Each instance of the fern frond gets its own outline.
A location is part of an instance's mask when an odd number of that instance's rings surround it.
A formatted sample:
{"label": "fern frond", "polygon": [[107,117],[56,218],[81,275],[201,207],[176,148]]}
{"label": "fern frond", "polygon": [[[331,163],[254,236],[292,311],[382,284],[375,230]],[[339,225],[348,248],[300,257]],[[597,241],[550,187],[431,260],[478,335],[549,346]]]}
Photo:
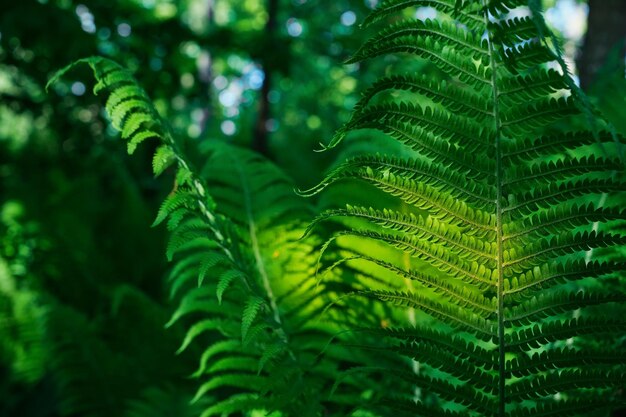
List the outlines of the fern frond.
{"label": "fern frond", "polygon": [[454,277],[486,287],[495,285],[492,275],[493,271],[475,262],[471,263],[461,260],[449,254],[439,245],[435,245],[415,239],[410,236],[398,236],[390,234],[376,232],[356,231],[344,231],[335,236],[352,236],[375,240],[383,242],[393,246],[412,256],[420,257],[420,258]]}
{"label": "fern frond", "polygon": [[566,232],[548,239],[541,239],[530,245],[523,248],[519,247],[512,249],[505,250],[503,253],[503,268],[506,274],[523,272],[536,266],[542,264],[549,259],[559,256],[595,248],[626,244],[626,236],[616,235],[592,231],[574,234]]}
{"label": "fern frond", "polygon": [[488,299],[479,293],[472,292],[470,288],[463,286],[457,286],[438,276],[434,276],[427,274],[411,270],[404,270],[390,263],[364,255],[360,255],[355,259],[362,259],[371,262],[397,274],[398,276],[408,280],[415,281],[426,287],[433,289],[434,292],[440,294],[456,305],[472,311],[474,313],[485,318],[492,315],[496,309],[493,300]]}
{"label": "fern frond", "polygon": [[443,223],[432,217],[422,218],[411,213],[406,214],[387,209],[382,211],[371,208],[348,206],[344,209],[332,210],[324,212],[313,221],[310,227],[323,220],[335,217],[344,217],[359,218],[367,220],[393,232],[413,234],[417,239],[448,246],[454,254],[469,261],[477,261],[487,266],[495,262],[495,252],[493,247],[476,238],[462,234],[458,231],[450,230],[447,224]]}
{"label": "fern frond", "polygon": [[153,138],[164,141],[167,135],[165,127],[146,93],[137,85],[132,76],[127,70],[110,60],[98,57],[92,57],[80,60],[61,70],[49,81],[48,85],[52,84],[66,72],[75,66],[81,64],[86,64],[91,67],[98,82],[94,88],[94,94],[106,89],[111,91],[106,103],[106,108],[114,128],[120,131],[123,138],[128,140],[128,151],[131,155],[138,145],[146,139]]}
{"label": "fern frond", "polygon": [[536,37],[536,25],[532,18],[528,16],[520,17],[517,16],[510,19],[504,19],[494,22],[490,29],[494,33],[493,37],[499,44],[510,47],[514,46],[521,42],[527,41]]}
{"label": "fern frond", "polygon": [[397,339],[405,343],[424,344],[438,348],[440,350],[451,352],[457,357],[467,360],[486,369],[492,369],[495,364],[496,360],[492,352],[473,342],[468,342],[456,335],[452,335],[426,326],[420,326],[413,328],[362,329],[362,331],[379,337]]}
{"label": "fern frond", "polygon": [[459,113],[478,118],[483,118],[492,114],[488,107],[488,103],[469,89],[461,90],[452,87],[444,82],[436,82],[429,77],[422,75],[412,75],[394,76],[392,75],[378,80],[370,87],[362,93],[362,97],[355,106],[354,111],[358,113],[364,109],[372,100],[377,94],[391,89],[407,91],[420,94],[433,100],[434,103],[440,104],[451,112]]}
{"label": "fern frond", "polygon": [[396,50],[404,45],[408,47],[419,44],[419,39],[432,39],[447,44],[453,44],[457,48],[466,53],[468,57],[478,61],[489,58],[486,47],[481,42],[480,38],[449,23],[432,20],[421,21],[417,20],[408,20],[397,23],[388,26],[366,41],[354,54],[350,61],[356,61],[386,53],[391,50]]}
{"label": "fern frond", "polygon": [[[283,273],[288,270],[294,278],[312,281],[312,238],[299,242],[300,231],[284,231],[289,227],[300,227],[297,217],[310,211],[307,205],[297,201],[291,183],[285,175],[259,156],[213,141],[200,150],[209,162],[201,169],[195,168],[183,151],[178,139],[172,135],[147,96],[127,70],[104,58],[91,58],[78,62],[90,65],[97,81],[95,92],[106,91],[109,95],[105,106],[113,124],[129,142],[129,152],[146,138],[156,137],[162,143],[154,155],[153,168],[157,175],[171,165],[176,165],[176,185],[159,210],[155,225],[166,222],[171,234],[166,255],[175,262],[170,278],[170,293],[180,304],[165,327],[170,327],[179,322],[188,328],[178,353],[201,344],[206,346],[196,376],[203,380],[194,400],[204,403],[205,394],[218,402],[204,411],[207,416],[221,409],[247,413],[264,404],[293,416],[293,410],[308,406],[312,417],[320,407],[318,398],[313,399],[309,391],[314,388],[299,383],[310,375],[312,379],[325,381],[322,375],[335,374],[335,367],[315,369],[315,353],[322,351],[329,331],[319,331],[303,347],[292,341],[302,334],[313,334],[308,329],[320,302],[305,294],[310,303],[286,323],[281,313],[293,303],[290,297],[282,297],[282,305],[278,305],[276,293],[281,292]],[[233,397],[231,388],[240,389],[244,395]],[[267,254],[269,238],[276,246]],[[314,385],[325,390],[324,382]]]}
{"label": "fern frond", "polygon": [[597,351],[566,349],[558,349],[556,350],[549,350],[529,355],[521,355],[507,362],[507,371],[516,377],[525,376],[548,370],[564,368],[577,368],[583,365],[595,368],[603,366],[612,367],[616,365],[626,365],[626,357],[625,352],[620,351],[602,350]]}
{"label": "fern frond", "polygon": [[584,145],[588,145],[596,143],[610,143],[614,142],[613,135],[609,132],[600,132],[595,136],[589,132],[569,132],[564,134],[540,137],[530,141],[520,141],[507,144],[507,150],[503,153],[503,157],[512,162],[530,161],[534,159],[545,158],[553,156],[556,154],[568,152]]}
{"label": "fern frond", "polygon": [[371,183],[378,188],[400,198],[406,203],[423,210],[429,211],[431,215],[441,221],[445,221],[455,226],[470,225],[465,231],[474,235],[485,236],[494,231],[494,217],[485,211],[473,208],[468,204],[439,189],[434,188],[423,182],[419,182],[410,178],[395,175],[389,172],[377,172],[370,168],[358,173],[357,178]]}
{"label": "fern frond", "polygon": [[523,302],[519,305],[508,309],[506,316],[505,325],[509,327],[513,326],[526,325],[539,321],[544,318],[552,317],[561,312],[570,311],[588,306],[613,302],[618,303],[626,301],[626,294],[600,294],[580,292],[574,294],[564,291],[562,292],[552,292],[547,295],[540,295],[529,300]]}
{"label": "fern frond", "polygon": [[263,403],[265,402],[261,396],[257,394],[243,393],[233,395],[222,401],[212,404],[203,411],[200,417],[206,417],[226,415],[235,413],[241,410],[252,409],[257,409],[263,407]]}
{"label": "fern frond", "polygon": [[471,27],[482,22],[482,17],[474,13],[479,6],[475,4],[471,5],[471,9],[467,8],[458,8],[458,0],[384,0],[365,20],[363,24],[365,26],[375,23],[397,12],[407,8],[416,6],[421,7],[432,7],[439,11],[448,14],[453,14],[462,22]]}
{"label": "fern frond", "polygon": [[575,389],[604,388],[621,385],[625,375],[613,372],[601,370],[577,369],[579,370],[562,370],[559,374],[550,373],[524,379],[514,382],[508,386],[509,391],[508,396],[513,401],[519,401],[529,399],[534,399],[543,397],[561,392]]}
{"label": "fern frond", "polygon": [[503,74],[498,77],[498,81],[499,87],[498,92],[501,96],[504,104],[511,106],[546,97],[546,96],[563,89],[567,88],[567,84],[563,79],[562,75],[554,70],[546,71],[535,71],[528,74],[524,74],[516,77],[512,77],[508,74]]}
{"label": "fern frond", "polygon": [[531,296],[536,292],[547,289],[563,283],[588,278],[596,278],[612,274],[623,271],[626,267],[626,263],[605,262],[577,260],[564,263],[554,262],[544,264],[522,274],[517,275],[505,280],[504,285],[504,293],[508,295],[521,295],[525,293],[527,296]]}
{"label": "fern frond", "polygon": [[454,308],[434,302],[429,299],[416,294],[405,292],[369,291],[361,291],[360,294],[367,297],[371,297],[390,302],[394,304],[423,310],[430,315],[450,324],[451,326],[459,328],[472,333],[477,333],[478,337],[486,341],[490,340],[495,334],[495,329],[485,320],[479,317],[465,314],[462,309]]}
{"label": "fern frond", "polygon": [[620,181],[612,179],[583,179],[567,180],[557,183],[551,183],[516,195],[503,209],[503,214],[511,218],[517,218],[521,215],[531,214],[543,208],[548,208],[555,204],[563,202],[579,196],[606,193],[611,193],[616,195],[624,191],[626,184]]}
{"label": "fern frond", "polygon": [[573,398],[563,401],[539,402],[534,408],[520,408],[511,412],[512,417],[546,417],[569,416],[576,416],[593,413],[601,413],[608,412],[620,404],[612,400],[606,395],[596,395],[596,398]]}
{"label": "fern frond", "polygon": [[380,156],[358,157],[346,161],[330,172],[320,184],[309,190],[300,193],[304,195],[311,196],[336,182],[347,179],[358,178],[363,172],[368,173],[368,168],[372,171],[380,172],[384,175],[393,174],[424,182],[425,184],[443,186],[443,189],[455,197],[468,199],[476,206],[483,209],[493,208],[495,197],[487,186],[478,181],[468,186],[466,180],[468,175],[473,174],[469,167],[465,169],[443,167],[443,164],[429,164],[416,159],[405,160],[397,158]]}
{"label": "fern frond", "polygon": [[[428,389],[444,399],[466,407],[470,410],[484,414],[489,414],[493,410],[495,403],[490,395],[484,394],[468,385],[455,385],[442,379],[419,375],[409,371],[404,371],[398,370],[392,371],[386,368],[376,367],[360,367],[349,370],[350,374],[362,374],[378,372],[384,375],[393,373],[394,377],[405,381]],[[345,379],[349,374],[344,374]]]}
{"label": "fern frond", "polygon": [[568,116],[575,114],[577,109],[571,100],[547,98],[548,99],[540,99],[525,105],[519,105],[507,111],[502,111],[501,114],[502,121],[500,125],[504,132],[508,134],[520,136],[534,133],[538,130]]}
{"label": "fern frond", "polygon": [[399,345],[388,348],[389,350],[418,361],[428,363],[428,365],[438,370],[456,378],[466,383],[470,383],[474,386],[487,392],[494,393],[494,387],[497,379],[489,372],[485,371],[462,359],[457,358],[449,352],[443,351],[438,348],[429,345],[412,343],[414,344],[409,344]]}
{"label": "fern frond", "polygon": [[575,203],[553,206],[546,210],[524,218],[522,222],[508,224],[503,229],[504,233],[503,240],[518,239],[528,235],[543,236],[560,232],[564,227],[568,227],[573,230],[577,227],[589,224],[589,222],[603,222],[621,220],[626,220],[626,211],[617,208],[595,208],[595,204],[592,203],[580,206]]}
{"label": "fern frond", "polygon": [[516,45],[510,48],[504,49],[502,56],[504,68],[508,67],[508,70],[515,68],[514,72],[528,70],[537,66],[554,60],[554,56],[550,50],[537,40]]}
{"label": "fern frond", "polygon": [[357,129],[373,121],[407,123],[421,126],[431,134],[446,142],[455,143],[462,141],[471,149],[485,153],[488,138],[490,133],[473,121],[465,118],[461,118],[452,113],[429,107],[422,107],[410,103],[400,102],[399,104],[393,103],[386,103],[368,106],[354,115],[352,120],[342,129],[346,131]]}
{"label": "fern frond", "polygon": [[[393,68],[363,94],[350,121],[333,136],[327,148],[352,139],[350,132],[374,129],[409,148],[404,156],[364,155],[339,165],[309,194],[314,194],[342,180],[359,180],[387,194],[378,203],[348,201],[316,217],[307,234],[332,218],[334,231],[323,247],[319,262],[330,262],[324,273],[344,280],[348,294],[378,299],[393,323],[407,323],[407,329],[366,329],[371,335],[394,341],[390,346],[354,345],[381,353],[394,353],[420,362],[419,371],[405,364],[393,364],[393,374],[420,387],[422,398],[433,398],[443,409],[466,412],[469,416],[546,415],[576,415],[589,412],[583,401],[550,401],[551,394],[602,396],[625,381],[619,352],[584,350],[573,352],[556,350],[576,337],[575,343],[600,335],[623,334],[625,324],[612,318],[625,302],[622,292],[600,287],[620,279],[624,271],[624,213],[616,200],[606,204],[607,195],[623,198],[623,160],[609,155],[623,140],[611,132],[577,131],[559,134],[565,124],[582,114],[593,115],[568,75],[558,45],[546,38],[547,31],[537,3],[524,0],[385,0],[365,20],[365,26],[387,20],[348,62],[358,62],[389,54],[405,54],[403,64],[414,57],[439,69],[434,76],[393,75]],[[436,378],[446,374],[449,381],[465,381],[485,397],[456,392],[454,382],[444,397],[440,385],[422,380],[422,366]],[[436,10],[437,22],[408,18],[411,7],[431,7]],[[426,331],[425,326],[439,326],[462,337]],[[556,62],[566,75],[547,68]],[[412,94],[388,94],[396,90]]]}
{"label": "fern frond", "polygon": [[515,331],[505,336],[507,346],[512,349],[520,349],[525,351],[529,349],[538,348],[545,344],[554,342],[560,340],[565,340],[575,336],[590,334],[607,333],[623,333],[626,328],[626,323],[619,321],[604,319],[596,319],[581,318],[562,321],[553,321],[540,326],[536,324],[533,327]]}
{"label": "fern frond", "polygon": [[554,162],[542,162],[529,167],[523,166],[515,170],[511,170],[508,174],[508,178],[503,184],[508,187],[515,187],[522,190],[528,190],[539,183],[548,184],[555,181],[570,178],[578,175],[596,172],[604,172],[618,170],[621,168],[621,162],[617,159],[605,159],[591,156],[589,157],[561,159]]}

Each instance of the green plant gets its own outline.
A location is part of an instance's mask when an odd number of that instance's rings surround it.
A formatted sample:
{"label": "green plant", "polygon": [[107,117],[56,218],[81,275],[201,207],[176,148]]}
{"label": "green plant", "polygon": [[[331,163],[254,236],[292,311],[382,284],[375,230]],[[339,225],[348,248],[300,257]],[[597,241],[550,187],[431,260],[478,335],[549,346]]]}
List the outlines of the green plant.
{"label": "green plant", "polygon": [[[608,260],[602,256],[626,243],[626,237],[610,231],[626,217],[619,203],[624,187],[620,139],[605,130],[566,132],[548,126],[592,113],[569,77],[549,68],[548,63],[564,64],[534,2],[518,1],[426,1],[386,0],[366,19],[365,26],[386,20],[412,6],[430,6],[438,12],[437,20],[404,19],[383,26],[349,61],[356,62],[400,51],[428,61],[442,72],[440,81],[413,74],[384,76],[365,92],[347,125],[337,133],[328,147],[334,147],[354,130],[376,129],[408,147],[399,158],[382,154],[353,158],[340,165],[312,192],[316,193],[339,180],[359,180],[397,199],[370,206],[348,206],[323,212],[318,220],[351,219],[327,244],[341,249],[351,248],[350,263],[369,264],[392,273],[398,282],[408,280],[406,288],[367,285],[355,294],[429,313],[440,330],[432,331],[433,324],[366,330],[391,340],[390,349],[421,363],[420,370],[367,368],[361,370],[388,373],[433,395],[417,403],[380,398],[390,409],[410,415],[450,415],[445,409],[454,410],[453,414],[491,416],[598,415],[623,403],[624,347],[614,341],[602,347],[587,345],[575,336],[625,332],[626,322],[613,316],[612,304],[624,302],[624,291],[609,292],[589,278],[616,279],[624,270],[624,257]],[[397,257],[365,250],[373,241],[398,249]]]}
{"label": "green plant", "polygon": [[[319,193],[333,183],[347,183],[360,202],[323,211],[307,230],[305,224],[313,209],[295,196],[289,179],[261,157],[219,142],[185,143],[173,135],[129,72],[105,58],[85,58],[98,82],[94,91],[109,90],[106,106],[112,123],[127,141],[130,154],[145,139],[159,139],[153,169],[157,176],[173,165],[177,177],[174,189],[163,204],[155,223],[166,222],[171,235],[167,256],[175,261],[170,277],[171,293],[180,306],[169,323],[183,321],[188,330],[180,351],[198,346],[200,388],[195,398],[208,401],[202,416],[266,411],[284,415],[343,415],[358,409],[361,415],[499,416],[599,415],[625,403],[619,389],[623,383],[624,349],[614,337],[605,338],[610,345],[599,349],[585,336],[624,332],[626,322],[610,317],[607,311],[622,311],[623,291],[607,292],[601,282],[618,279],[626,264],[615,249],[626,242],[617,229],[626,216],[618,205],[624,187],[621,158],[608,156],[621,151],[620,139],[604,130],[563,132],[569,118],[593,114],[567,76],[548,68],[548,63],[564,63],[533,2],[528,17],[511,17],[510,12],[527,6],[526,1],[385,0],[366,21],[366,25],[384,21],[410,7],[433,7],[438,13],[438,21],[411,18],[385,26],[356,53],[352,62],[403,51],[428,61],[440,76],[393,75],[381,79],[365,92],[350,121],[327,146],[332,149],[356,130],[375,129],[407,146],[394,155],[366,154],[341,162],[311,194]],[[316,249],[326,235],[317,263],[328,267],[316,274]],[[353,330],[336,335],[340,343],[330,342],[332,334],[348,326]],[[330,204],[337,205],[342,197],[332,196]]]}
{"label": "green plant", "polygon": [[210,406],[204,408],[202,416],[253,410],[280,410],[290,415],[318,415],[324,407],[325,398],[318,395],[337,373],[337,362],[329,359],[335,351],[341,356],[341,347],[330,349],[325,358],[317,358],[332,334],[329,327],[318,325],[313,319],[326,304],[314,276],[314,238],[301,239],[312,209],[294,194],[291,182],[275,167],[258,155],[220,142],[203,142],[193,153],[203,162],[198,169],[183,150],[184,144],[169,132],[147,96],[128,71],[108,59],[95,57],[79,61],[58,73],[57,78],[78,63],[85,63],[91,67],[98,82],[93,92],[109,91],[106,106],[112,124],[128,142],[129,154],[145,139],[158,139],[161,143],[154,153],[153,167],[155,175],[161,175],[170,165],[175,167],[175,187],[160,208],[155,225],[165,222],[171,233],[166,256],[175,263],[169,275],[170,294],[180,304],[166,327],[185,320],[188,330],[178,353],[185,351],[201,340],[204,346],[197,351],[199,366],[193,376],[202,380],[194,401],[209,399]]}

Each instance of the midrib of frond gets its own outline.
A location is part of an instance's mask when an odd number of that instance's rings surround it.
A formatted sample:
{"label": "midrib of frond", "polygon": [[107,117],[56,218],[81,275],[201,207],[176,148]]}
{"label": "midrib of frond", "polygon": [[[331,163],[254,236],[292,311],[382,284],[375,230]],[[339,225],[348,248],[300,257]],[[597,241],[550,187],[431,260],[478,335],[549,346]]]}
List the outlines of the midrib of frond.
{"label": "midrib of frond", "polygon": [[248,225],[248,230],[250,238],[250,242],[255,262],[255,265],[260,277],[272,312],[273,317],[278,326],[278,332],[280,337],[286,342],[288,341],[287,336],[282,327],[282,321],[276,299],[271,286],[270,280],[265,267],[265,263],[261,254],[258,239],[256,225],[252,211],[251,191],[250,192],[246,176],[240,165],[233,160],[240,178],[244,203],[245,212]]}
{"label": "midrib of frond", "polygon": [[[505,339],[504,294],[504,251],[503,228],[503,212],[502,208],[503,194],[503,174],[501,140],[501,122],[500,118],[496,63],[496,57],[493,45],[493,33],[488,30],[488,49],[491,72],[491,86],[493,105],[494,141],[495,151],[496,212],[496,232],[497,254],[496,265],[498,278],[497,283],[497,328],[498,362],[498,417],[506,417],[506,411],[505,407],[506,401],[506,365],[505,361],[506,351]],[[483,0],[484,9],[483,14],[485,28],[489,28],[489,21],[488,0]]]}

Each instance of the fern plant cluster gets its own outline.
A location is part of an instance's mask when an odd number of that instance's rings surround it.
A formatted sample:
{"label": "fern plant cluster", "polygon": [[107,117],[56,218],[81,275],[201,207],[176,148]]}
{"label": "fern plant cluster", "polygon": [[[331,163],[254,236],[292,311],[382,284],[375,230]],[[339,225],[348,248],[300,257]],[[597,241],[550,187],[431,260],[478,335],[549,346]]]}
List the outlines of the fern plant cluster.
{"label": "fern plant cluster", "polygon": [[[169,128],[127,70],[104,58],[85,59],[98,81],[94,91],[107,90],[106,108],[112,124],[128,142],[129,154],[145,139],[159,140],[154,157],[154,175],[174,169],[176,184],[159,211],[155,224],[165,223],[171,234],[166,256],[174,262],[167,282],[178,307],[168,325],[181,321],[188,330],[178,352],[192,349],[198,356],[196,400],[204,400],[203,415],[246,415],[254,410],[288,416],[351,415],[382,416],[601,416],[623,405],[625,350],[623,336],[626,326],[621,314],[626,296],[619,284],[626,264],[620,249],[626,242],[624,234],[622,138],[603,122],[570,78],[557,41],[546,26],[536,1],[384,0],[363,23],[378,29],[351,58],[352,64],[392,53],[433,68],[437,76],[398,73],[384,76],[364,91],[350,121],[332,138],[326,150],[382,132],[392,145],[339,162],[319,185],[300,195],[330,194],[333,188],[350,187],[358,192],[341,194],[322,212],[293,192],[293,183],[261,156],[214,140],[195,146],[193,163],[186,146]],[[436,21],[413,18],[415,7],[430,7],[437,11]],[[567,130],[573,117],[592,121],[590,130]],[[358,201],[343,201],[355,193]]]}

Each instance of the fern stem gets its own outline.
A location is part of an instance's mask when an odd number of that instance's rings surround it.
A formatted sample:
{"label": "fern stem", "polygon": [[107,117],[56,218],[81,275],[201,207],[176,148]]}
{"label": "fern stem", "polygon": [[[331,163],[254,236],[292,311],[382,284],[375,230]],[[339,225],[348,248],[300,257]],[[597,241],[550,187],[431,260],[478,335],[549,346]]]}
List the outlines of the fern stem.
{"label": "fern stem", "polygon": [[[240,266],[241,263],[236,259],[233,253],[227,246],[227,239],[220,229],[219,225],[215,216],[207,205],[204,200],[208,194],[206,185],[198,175],[186,158],[175,139],[167,124],[162,123],[166,130],[163,138],[163,142],[170,147],[174,154],[178,165],[190,173],[195,193],[200,197],[197,201],[198,209],[207,220],[209,228],[214,235],[216,242],[229,260],[235,265]],[[245,275],[242,275],[242,281],[244,285],[249,291],[253,287]]]}
{"label": "fern stem", "polygon": [[[488,38],[488,45],[491,74],[493,105],[493,116],[495,132],[494,139],[496,165],[495,170],[495,177],[497,190],[496,195],[496,223],[497,245],[497,271],[498,275],[497,290],[497,320],[498,356],[498,404],[497,417],[506,417],[506,388],[505,383],[506,379],[505,358],[506,353],[505,336],[504,297],[504,276],[503,272],[504,258],[503,221],[503,176],[501,138],[501,126],[498,103],[499,97],[497,82],[496,61],[492,35],[490,31]],[[488,1],[483,0],[484,10],[483,14],[485,27],[489,28],[489,20]]]}
{"label": "fern stem", "polygon": [[211,212],[202,199],[207,195],[206,187],[196,175],[194,170],[190,167],[179,148],[168,132],[166,142],[173,151],[176,156],[176,160],[181,167],[191,173],[196,194],[201,198],[198,201],[198,207],[200,211],[207,220],[210,228],[216,237],[216,241],[230,261],[234,263],[236,261],[231,251],[224,245],[225,238],[216,225],[216,220],[215,215]]}
{"label": "fern stem", "polygon": [[[414,307],[409,307],[407,311],[407,320],[412,327],[416,327],[416,312]],[[406,251],[402,255],[402,263],[405,271],[409,271],[411,268],[411,257]],[[412,358],[412,369],[414,374],[419,375],[420,373],[420,362]],[[413,400],[417,402],[421,397],[421,391],[419,386],[414,385]],[[413,292],[415,289],[412,280],[405,277],[404,282],[406,287],[409,292]],[[404,200],[401,204],[401,212],[405,214],[409,213],[408,204]]]}
{"label": "fern stem", "polygon": [[[260,251],[257,235],[257,230],[252,211],[252,202],[250,198],[250,193],[246,177],[241,169],[240,165],[234,162],[240,177],[243,191],[246,216],[248,220],[248,225],[252,249],[254,255],[256,268],[262,281],[269,303],[272,314],[275,321],[278,325],[277,332],[286,344],[288,342],[288,338],[282,326],[282,321],[276,299],[272,289],[263,258]],[[293,358],[293,353],[289,351],[291,357]]]}

